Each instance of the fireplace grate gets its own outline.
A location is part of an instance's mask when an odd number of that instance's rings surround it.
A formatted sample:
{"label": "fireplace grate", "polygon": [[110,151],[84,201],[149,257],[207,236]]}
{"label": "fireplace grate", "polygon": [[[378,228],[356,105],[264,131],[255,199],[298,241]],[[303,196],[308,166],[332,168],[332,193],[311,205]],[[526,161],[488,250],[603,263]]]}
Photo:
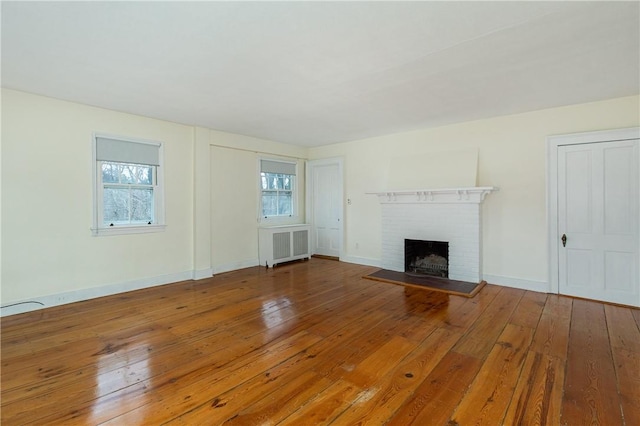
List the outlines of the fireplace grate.
{"label": "fireplace grate", "polygon": [[405,239],[405,273],[434,276],[448,278],[448,271],[449,267],[448,256],[448,242],[413,240]]}

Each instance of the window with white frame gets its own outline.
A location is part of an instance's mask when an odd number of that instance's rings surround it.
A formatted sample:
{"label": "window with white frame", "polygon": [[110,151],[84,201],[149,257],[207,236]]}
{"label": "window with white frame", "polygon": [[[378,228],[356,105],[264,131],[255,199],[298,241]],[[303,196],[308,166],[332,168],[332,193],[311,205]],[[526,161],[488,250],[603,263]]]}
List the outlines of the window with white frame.
{"label": "window with white frame", "polygon": [[109,136],[95,135],[94,140],[94,168],[95,174],[94,215],[93,234],[115,234],[159,231],[164,228],[162,173],[161,163],[162,159],[162,143],[135,140]]}
{"label": "window with white frame", "polygon": [[296,215],[296,163],[273,160],[268,160],[262,159],[260,163],[261,214],[263,218],[291,217]]}

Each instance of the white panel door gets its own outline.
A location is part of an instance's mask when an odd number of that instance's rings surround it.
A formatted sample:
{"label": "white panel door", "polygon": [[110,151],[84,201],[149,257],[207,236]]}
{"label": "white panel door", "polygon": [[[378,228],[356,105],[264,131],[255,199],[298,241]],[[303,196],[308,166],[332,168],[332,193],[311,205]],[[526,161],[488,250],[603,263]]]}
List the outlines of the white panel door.
{"label": "white panel door", "polygon": [[639,222],[639,193],[640,189],[638,172],[639,154],[639,140],[619,141],[558,146],[558,252],[559,292],[563,294],[636,306],[640,303],[638,226]]}
{"label": "white panel door", "polygon": [[335,257],[339,257],[342,245],[342,195],[343,191],[342,184],[342,174],[341,163],[334,161],[319,160],[309,162],[310,193],[312,236],[312,253],[316,254]]}

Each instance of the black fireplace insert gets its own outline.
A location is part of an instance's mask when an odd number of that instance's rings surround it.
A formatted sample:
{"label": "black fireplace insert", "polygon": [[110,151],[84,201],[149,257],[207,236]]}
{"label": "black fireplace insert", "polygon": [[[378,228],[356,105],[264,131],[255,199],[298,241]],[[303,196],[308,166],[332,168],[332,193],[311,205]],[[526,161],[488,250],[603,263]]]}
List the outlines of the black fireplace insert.
{"label": "black fireplace insert", "polygon": [[427,275],[448,278],[449,260],[449,242],[405,239],[405,272],[410,274]]}

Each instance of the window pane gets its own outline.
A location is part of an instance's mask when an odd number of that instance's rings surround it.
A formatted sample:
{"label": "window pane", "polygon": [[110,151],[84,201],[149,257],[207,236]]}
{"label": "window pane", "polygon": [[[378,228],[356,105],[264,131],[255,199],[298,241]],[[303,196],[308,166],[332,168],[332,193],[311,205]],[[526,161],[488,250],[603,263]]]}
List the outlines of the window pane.
{"label": "window pane", "polygon": [[153,188],[135,188],[111,187],[105,186],[103,193],[103,204],[104,208],[103,221],[104,225],[117,224],[146,223],[154,221],[154,213]]}
{"label": "window pane", "polygon": [[278,189],[278,180],[277,175],[273,174],[267,174],[268,180],[268,188],[266,189],[270,189],[274,190]]}
{"label": "window pane", "polygon": [[274,216],[278,214],[277,207],[277,192],[263,191],[262,196],[262,216]]}
{"label": "window pane", "polygon": [[292,194],[289,192],[280,192],[278,199],[278,215],[286,215],[288,216],[292,214]]}
{"label": "window pane", "polygon": [[282,190],[284,187],[285,175],[278,175],[278,189]]}
{"label": "window pane", "polygon": [[143,223],[153,222],[153,189],[131,189],[131,222],[145,222]]}
{"label": "window pane", "polygon": [[129,190],[126,188],[115,188],[105,187],[103,193],[103,203],[104,209],[103,220],[104,224],[108,225],[112,223],[129,223],[129,213],[130,209],[129,202]]}
{"label": "window pane", "polygon": [[135,183],[135,178],[131,168],[134,166],[127,164],[122,164],[122,167],[120,177],[120,183],[126,184],[130,184]]}
{"label": "window pane", "polygon": [[102,179],[104,183],[119,183],[119,173],[120,175],[119,165],[115,163],[102,163]]}
{"label": "window pane", "polygon": [[292,188],[292,185],[293,177],[289,175],[284,175],[283,184],[283,185],[282,189],[289,190],[289,192]]}
{"label": "window pane", "polygon": [[147,166],[137,165],[134,170],[136,183],[146,185],[153,185],[153,166]]}

